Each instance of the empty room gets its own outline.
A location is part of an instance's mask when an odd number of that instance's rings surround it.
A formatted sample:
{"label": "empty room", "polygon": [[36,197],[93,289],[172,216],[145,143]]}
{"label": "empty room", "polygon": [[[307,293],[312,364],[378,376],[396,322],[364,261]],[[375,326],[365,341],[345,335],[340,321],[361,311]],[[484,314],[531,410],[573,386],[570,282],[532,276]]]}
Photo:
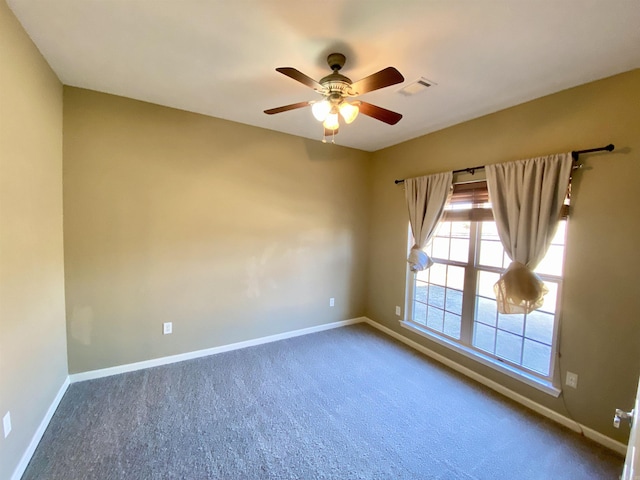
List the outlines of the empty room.
{"label": "empty room", "polygon": [[295,479],[632,480],[640,475],[635,420],[640,370],[640,213],[640,3],[636,0],[455,0],[451,1],[383,0],[0,0],[0,480]]}

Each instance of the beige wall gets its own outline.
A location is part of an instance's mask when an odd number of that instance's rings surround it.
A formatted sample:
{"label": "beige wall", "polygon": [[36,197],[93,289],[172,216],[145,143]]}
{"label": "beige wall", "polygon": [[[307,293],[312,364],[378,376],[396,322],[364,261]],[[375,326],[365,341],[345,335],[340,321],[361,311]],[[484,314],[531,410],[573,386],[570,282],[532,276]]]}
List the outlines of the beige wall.
{"label": "beige wall", "polygon": [[[367,235],[368,161],[370,154],[195,114],[77,88],[65,87],[64,140],[64,222],[69,364],[71,373],[113,366],[212,347],[360,316],[364,313]],[[174,334],[162,336],[162,322],[173,322]],[[335,307],[329,308],[329,297],[335,297]]]}
{"label": "beige wall", "polygon": [[0,418],[10,411],[13,429],[8,437],[0,436],[0,478],[9,478],[67,376],[64,297],[62,210],[62,123],[63,93],[62,86],[6,5],[5,0],[0,0]]}
{"label": "beige wall", "polygon": [[373,154],[371,232],[367,316],[519,393],[566,415],[562,401],[520,383],[401,328],[394,314],[395,305],[404,305],[408,222],[402,187],[394,184],[395,179],[578,149],[590,148],[615,143],[616,152],[581,157],[585,167],[574,175],[572,210],[568,232],[560,350],[562,375],[568,370],[579,374],[578,390],[564,389],[568,411],[577,421],[626,443],[629,429],[616,430],[611,425],[615,407],[631,408],[640,369],[640,281],[638,275],[640,271],[640,216],[637,195],[640,176],[640,69],[568,90],[440,131]]}

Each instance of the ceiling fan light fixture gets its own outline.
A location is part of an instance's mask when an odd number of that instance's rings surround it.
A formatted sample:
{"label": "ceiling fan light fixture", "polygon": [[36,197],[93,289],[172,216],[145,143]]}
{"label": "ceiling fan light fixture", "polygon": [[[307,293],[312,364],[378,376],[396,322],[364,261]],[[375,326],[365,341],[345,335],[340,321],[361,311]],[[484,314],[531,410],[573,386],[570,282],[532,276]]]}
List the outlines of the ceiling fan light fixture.
{"label": "ceiling fan light fixture", "polygon": [[330,102],[326,99],[322,100],[323,101],[315,102],[312,106],[312,112],[314,116],[317,120],[321,122],[325,121],[330,112],[332,107]]}
{"label": "ceiling fan light fixture", "polygon": [[323,123],[324,128],[328,130],[335,130],[339,128],[339,123],[338,114],[336,113],[329,113]]}
{"label": "ceiling fan light fixture", "polygon": [[339,105],[339,111],[346,123],[349,124],[353,122],[358,115],[359,111],[359,107],[346,101],[345,101]]}

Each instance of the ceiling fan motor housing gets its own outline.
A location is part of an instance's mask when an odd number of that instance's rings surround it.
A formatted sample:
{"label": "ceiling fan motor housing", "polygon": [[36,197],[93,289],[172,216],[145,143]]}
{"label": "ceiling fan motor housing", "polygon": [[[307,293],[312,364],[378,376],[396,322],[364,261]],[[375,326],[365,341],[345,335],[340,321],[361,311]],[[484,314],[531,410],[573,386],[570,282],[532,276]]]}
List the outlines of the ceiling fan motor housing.
{"label": "ceiling fan motor housing", "polygon": [[343,54],[337,53],[332,53],[327,58],[327,63],[333,71],[332,73],[322,78],[319,82],[324,88],[327,96],[334,96],[331,94],[338,94],[343,97],[348,95],[352,82],[349,78],[339,73],[339,71],[343,66],[347,58]]}
{"label": "ceiling fan motor housing", "polygon": [[346,61],[346,57],[340,53],[330,53],[327,58],[327,62],[330,68],[334,71],[340,70],[344,65]]}
{"label": "ceiling fan motor housing", "polygon": [[349,91],[352,83],[350,79],[340,74],[335,73],[322,78],[319,83],[323,86],[327,95],[337,93],[343,96],[349,95]]}

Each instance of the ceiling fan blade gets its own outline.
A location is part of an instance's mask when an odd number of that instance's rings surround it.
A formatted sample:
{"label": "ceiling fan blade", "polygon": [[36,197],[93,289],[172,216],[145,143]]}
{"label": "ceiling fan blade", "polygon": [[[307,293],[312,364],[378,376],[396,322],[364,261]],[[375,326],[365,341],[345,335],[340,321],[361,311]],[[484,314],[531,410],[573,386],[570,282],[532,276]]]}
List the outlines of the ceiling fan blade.
{"label": "ceiling fan blade", "polygon": [[324,89],[321,84],[294,68],[290,67],[280,67],[275,70],[307,86],[314,89],[320,91]]}
{"label": "ceiling fan blade", "polygon": [[359,111],[363,114],[371,117],[381,121],[390,125],[394,125],[398,123],[402,117],[402,115],[398,113],[388,110],[378,106],[361,101],[359,104]]}
{"label": "ceiling fan blade", "polygon": [[312,102],[306,101],[279,107],[271,109],[265,110],[264,113],[271,115],[271,114],[275,114],[287,111],[305,107],[309,106]]}
{"label": "ceiling fan blade", "polygon": [[380,71],[362,79],[352,84],[351,89],[354,95],[359,95],[396,84],[403,82],[404,78],[396,68],[392,67],[388,67]]}

